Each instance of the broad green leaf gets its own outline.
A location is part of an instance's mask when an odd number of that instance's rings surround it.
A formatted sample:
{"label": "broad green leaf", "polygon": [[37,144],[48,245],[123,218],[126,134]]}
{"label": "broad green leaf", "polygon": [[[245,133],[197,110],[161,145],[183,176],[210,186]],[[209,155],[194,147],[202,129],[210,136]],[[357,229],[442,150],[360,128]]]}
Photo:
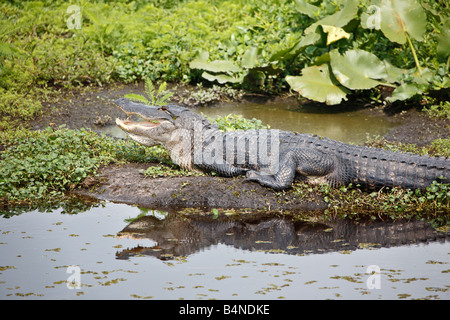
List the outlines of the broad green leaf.
{"label": "broad green leaf", "polygon": [[270,61],[282,61],[291,59],[297,56],[306,46],[311,45],[315,43],[320,40],[321,36],[317,33],[309,33],[304,36],[293,46],[289,48],[277,51],[278,52],[273,53],[269,60]]}
{"label": "broad green leaf", "polygon": [[392,96],[387,98],[386,100],[390,102],[395,102],[393,101],[401,100],[402,101],[410,98],[417,94],[421,94],[422,92],[417,84],[403,84],[402,85],[398,87],[393,91]]}
{"label": "broad green leaf", "polygon": [[359,49],[349,50],[342,56],[336,49],[330,52],[330,60],[333,72],[336,78],[341,84],[350,89],[370,89],[380,84],[380,82],[373,79],[383,79],[387,77],[384,63],[377,58],[374,54]]}
{"label": "broad green leaf", "polygon": [[327,33],[327,45],[331,44],[332,43],[344,38],[348,39],[350,38],[350,34],[346,32],[342,28],[333,26],[325,25],[321,25],[324,32]]}
{"label": "broad green leaf", "polygon": [[310,17],[311,18],[317,17],[320,11],[320,8],[307,2],[306,0],[296,0],[295,3],[296,8],[299,12],[304,14]]}
{"label": "broad green leaf", "polygon": [[327,65],[321,66],[313,66],[302,69],[302,76],[287,76],[286,80],[291,87],[301,95],[309,99],[321,102],[324,102],[329,105],[339,104],[343,100],[347,100],[346,98],[347,90],[336,85],[334,83],[330,76]]}
{"label": "broad green leaf", "polygon": [[421,41],[423,40],[423,36],[426,31],[427,20],[425,12],[421,5],[415,0],[376,0],[373,4],[379,8],[380,20],[379,18],[380,28],[383,33],[389,40],[402,44],[406,42],[406,33],[416,40]]}
{"label": "broad green leaf", "polygon": [[411,81],[419,85],[428,85],[432,80],[435,74],[434,72],[427,68],[423,69],[419,72],[418,68],[413,68],[408,70],[409,77],[411,77]]}
{"label": "broad green leaf", "polygon": [[382,60],[385,66],[386,73],[386,77],[383,79],[385,80],[389,82],[389,83],[400,82],[402,76],[406,74],[408,70],[404,69],[398,68],[394,66],[386,60]]}
{"label": "broad green leaf", "polygon": [[311,33],[315,32],[317,27],[320,25],[330,25],[338,27],[343,27],[346,25],[357,16],[358,10],[359,0],[346,0],[342,9],[334,14],[327,16],[311,25],[305,30],[305,34]]}
{"label": "broad green leaf", "polygon": [[206,51],[200,51],[197,56],[193,59],[191,63],[194,63],[207,62],[207,61],[209,58],[209,53]]}
{"label": "broad green leaf", "polygon": [[214,75],[207,72],[203,72],[202,77],[209,81],[217,81],[221,84],[228,83],[240,83],[244,80],[242,78],[238,78],[229,76],[224,74],[220,74]]}
{"label": "broad green leaf", "polygon": [[211,62],[207,62],[195,61],[195,60],[190,63],[190,68],[195,69],[199,69],[208,71],[216,73],[225,72],[237,72],[241,71],[241,69],[230,61],[222,60],[215,60]]}
{"label": "broad green leaf", "polygon": [[447,18],[443,23],[442,27],[440,31],[440,35],[438,39],[437,51],[438,57],[445,59],[450,55],[450,18]]}
{"label": "broad green leaf", "polygon": [[320,56],[316,57],[313,64],[318,66],[323,64],[331,62],[330,61],[330,54],[328,51]]}
{"label": "broad green leaf", "polygon": [[191,69],[199,69],[208,71],[216,73],[219,72],[238,72],[242,70],[230,61],[220,60],[216,60],[208,63],[209,54],[206,52],[200,52],[195,59],[191,61],[189,65]]}
{"label": "broad green leaf", "polygon": [[247,68],[254,68],[257,64],[257,51],[258,51],[257,47],[251,47],[245,52],[242,58],[242,67]]}

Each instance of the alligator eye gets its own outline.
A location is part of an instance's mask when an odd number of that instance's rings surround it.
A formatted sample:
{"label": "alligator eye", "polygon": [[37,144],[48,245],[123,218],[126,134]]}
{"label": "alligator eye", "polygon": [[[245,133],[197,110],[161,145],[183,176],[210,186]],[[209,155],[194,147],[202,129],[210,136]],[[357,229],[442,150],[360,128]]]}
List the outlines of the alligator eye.
{"label": "alligator eye", "polygon": [[162,106],[158,109],[165,112],[171,116],[173,120],[174,118],[174,120],[178,117],[174,115],[169,109],[164,106]]}

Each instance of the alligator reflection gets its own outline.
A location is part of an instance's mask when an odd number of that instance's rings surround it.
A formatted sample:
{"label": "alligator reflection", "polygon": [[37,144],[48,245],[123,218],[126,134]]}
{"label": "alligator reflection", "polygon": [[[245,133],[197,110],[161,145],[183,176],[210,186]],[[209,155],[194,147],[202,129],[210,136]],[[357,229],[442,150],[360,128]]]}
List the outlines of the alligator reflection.
{"label": "alligator reflection", "polygon": [[251,251],[259,250],[263,251],[290,254],[300,254],[321,253],[371,247],[375,248],[397,246],[415,243],[424,243],[434,241],[445,242],[449,234],[437,232],[426,223],[418,221],[404,222],[352,223],[345,221],[337,221],[326,225],[322,224],[296,221],[292,217],[266,216],[250,216],[244,215],[239,217],[187,216],[169,212],[163,221],[153,216],[144,216],[131,223],[116,235],[134,239],[150,239],[157,244],[151,247],[138,246],[115,253],[118,259],[127,259],[134,256],[148,255],[163,260],[168,260],[176,257],[189,255],[217,244],[224,244]]}

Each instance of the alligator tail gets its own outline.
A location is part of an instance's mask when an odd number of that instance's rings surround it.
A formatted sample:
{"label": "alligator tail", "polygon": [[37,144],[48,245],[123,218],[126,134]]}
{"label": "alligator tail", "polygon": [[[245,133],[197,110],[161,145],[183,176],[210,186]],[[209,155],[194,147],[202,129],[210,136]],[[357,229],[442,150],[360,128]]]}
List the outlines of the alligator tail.
{"label": "alligator tail", "polygon": [[399,187],[413,189],[424,189],[429,186],[435,181],[446,183],[450,183],[449,175],[450,167],[450,159],[415,155],[396,152],[392,152],[376,150],[371,151],[358,155],[353,159],[354,169],[350,169],[351,173],[349,175],[350,181],[374,188],[378,188],[383,186],[392,187]]}

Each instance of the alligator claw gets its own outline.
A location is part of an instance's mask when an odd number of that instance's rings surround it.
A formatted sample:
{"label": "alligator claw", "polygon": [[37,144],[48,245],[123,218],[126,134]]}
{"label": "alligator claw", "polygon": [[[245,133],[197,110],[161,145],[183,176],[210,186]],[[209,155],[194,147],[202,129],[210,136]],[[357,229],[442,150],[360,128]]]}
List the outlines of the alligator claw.
{"label": "alligator claw", "polygon": [[258,179],[261,175],[260,173],[254,170],[250,170],[246,172],[246,176],[245,180],[250,181],[258,180]]}

